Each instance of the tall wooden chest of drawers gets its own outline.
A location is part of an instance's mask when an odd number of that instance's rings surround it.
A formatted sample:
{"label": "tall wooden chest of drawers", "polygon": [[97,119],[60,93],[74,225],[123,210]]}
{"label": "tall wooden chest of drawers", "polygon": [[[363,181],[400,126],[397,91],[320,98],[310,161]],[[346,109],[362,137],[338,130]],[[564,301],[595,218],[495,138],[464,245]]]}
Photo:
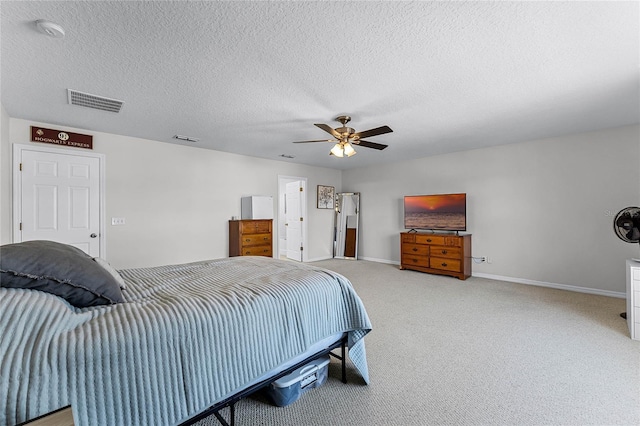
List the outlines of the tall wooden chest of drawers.
{"label": "tall wooden chest of drawers", "polygon": [[428,234],[414,233],[401,233],[401,264],[400,269],[408,269],[435,274],[449,275],[464,280],[471,275],[471,235]]}
{"label": "tall wooden chest of drawers", "polygon": [[261,219],[257,220],[229,220],[229,257],[240,256],[264,256],[273,257],[272,240],[272,219]]}

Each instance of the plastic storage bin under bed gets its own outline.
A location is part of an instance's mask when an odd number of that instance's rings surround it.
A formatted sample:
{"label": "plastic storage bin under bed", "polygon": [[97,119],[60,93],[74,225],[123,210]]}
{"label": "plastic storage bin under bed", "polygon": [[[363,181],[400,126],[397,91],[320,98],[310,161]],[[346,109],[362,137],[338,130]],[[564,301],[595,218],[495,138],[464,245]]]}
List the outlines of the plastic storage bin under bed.
{"label": "plastic storage bin under bed", "polygon": [[281,407],[289,405],[299,399],[302,394],[311,389],[317,388],[326,382],[328,375],[328,365],[331,358],[327,355],[317,359],[301,367],[289,374],[277,380],[270,384],[267,392],[274,404]]}

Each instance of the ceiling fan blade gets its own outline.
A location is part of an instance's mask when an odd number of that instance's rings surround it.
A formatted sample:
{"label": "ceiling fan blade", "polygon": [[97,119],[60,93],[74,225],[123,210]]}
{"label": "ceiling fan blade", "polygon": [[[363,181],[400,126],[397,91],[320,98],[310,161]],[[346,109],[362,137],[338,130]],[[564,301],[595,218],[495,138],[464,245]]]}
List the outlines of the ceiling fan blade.
{"label": "ceiling fan blade", "polygon": [[332,128],[329,126],[325,124],[314,124],[314,125],[332,135],[335,138],[340,140],[341,134],[337,132]]}
{"label": "ceiling fan blade", "polygon": [[371,142],[362,140],[361,139],[357,141],[353,141],[352,144],[358,145],[360,146],[382,150],[388,147],[388,145],[376,143]]}
{"label": "ceiling fan blade", "polygon": [[305,143],[322,142],[338,142],[335,140],[328,140],[324,139],[322,140],[316,140],[300,141],[296,141],[292,143]]}
{"label": "ceiling fan blade", "polygon": [[387,126],[382,126],[380,127],[360,132],[357,132],[352,135],[352,137],[365,138],[369,137],[388,133],[393,132],[393,130]]}

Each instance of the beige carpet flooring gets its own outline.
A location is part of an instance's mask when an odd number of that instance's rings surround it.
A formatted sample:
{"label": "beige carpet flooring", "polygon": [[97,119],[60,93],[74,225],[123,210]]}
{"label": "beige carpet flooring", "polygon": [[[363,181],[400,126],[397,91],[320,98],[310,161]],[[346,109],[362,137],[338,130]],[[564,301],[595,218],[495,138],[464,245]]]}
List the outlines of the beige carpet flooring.
{"label": "beige carpet flooring", "polygon": [[[287,407],[274,407],[261,395],[240,401],[236,406],[236,425],[640,425],[640,342],[630,340],[625,320],[618,316],[625,308],[625,300],[471,277],[465,281],[400,269],[396,266],[365,261],[329,260],[314,264],[336,271],[350,279],[365,304],[374,329],[366,338],[371,384],[366,387],[349,364],[349,384],[340,383],[339,361],[331,360],[327,384],[303,394],[301,399]],[[199,422],[199,426],[218,425],[217,420],[212,416]]]}

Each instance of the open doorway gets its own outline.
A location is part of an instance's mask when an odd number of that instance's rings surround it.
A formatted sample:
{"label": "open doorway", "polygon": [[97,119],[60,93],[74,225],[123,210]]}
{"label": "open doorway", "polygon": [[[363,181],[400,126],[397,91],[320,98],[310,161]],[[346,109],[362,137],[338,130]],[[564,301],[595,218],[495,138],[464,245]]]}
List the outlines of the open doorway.
{"label": "open doorway", "polygon": [[278,232],[278,239],[277,258],[286,259],[304,262],[308,259],[305,249],[307,245],[307,177],[285,176],[278,176],[278,218],[277,222]]}

